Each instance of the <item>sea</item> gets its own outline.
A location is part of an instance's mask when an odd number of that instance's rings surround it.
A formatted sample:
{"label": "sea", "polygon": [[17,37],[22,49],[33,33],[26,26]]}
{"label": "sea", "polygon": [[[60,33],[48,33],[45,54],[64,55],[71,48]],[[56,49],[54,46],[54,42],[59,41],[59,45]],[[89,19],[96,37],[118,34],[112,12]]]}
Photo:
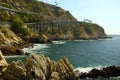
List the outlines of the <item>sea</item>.
{"label": "sea", "polygon": [[[90,40],[78,40],[70,41],[72,40],[58,41],[53,41],[53,44],[34,44],[34,48],[23,48],[24,52],[27,52],[33,54],[43,54],[47,57],[50,57],[50,59],[57,61],[63,57],[67,57],[68,59],[74,67],[74,70],[79,70],[79,72],[88,72],[94,68],[99,69],[100,69],[107,66],[111,66],[115,65],[116,66],[120,66],[120,35],[109,35],[109,36],[113,37],[108,39]],[[20,55],[16,56],[5,56],[6,59],[9,64],[11,61],[22,60],[25,64],[26,58],[28,56],[23,55],[19,56]],[[116,77],[118,78],[104,79],[86,79],[80,79],[83,80],[120,80],[120,77]]]}

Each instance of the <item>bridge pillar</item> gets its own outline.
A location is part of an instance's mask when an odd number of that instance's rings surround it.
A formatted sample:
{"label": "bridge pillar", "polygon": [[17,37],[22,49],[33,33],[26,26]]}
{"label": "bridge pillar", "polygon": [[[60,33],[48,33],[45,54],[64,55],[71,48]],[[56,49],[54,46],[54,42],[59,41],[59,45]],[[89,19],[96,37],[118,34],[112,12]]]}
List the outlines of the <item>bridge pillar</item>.
{"label": "bridge pillar", "polygon": [[38,33],[40,31],[39,27],[40,29],[39,24],[38,22],[37,25],[38,31],[37,29]]}
{"label": "bridge pillar", "polygon": [[43,29],[43,23],[41,23],[41,32]]}

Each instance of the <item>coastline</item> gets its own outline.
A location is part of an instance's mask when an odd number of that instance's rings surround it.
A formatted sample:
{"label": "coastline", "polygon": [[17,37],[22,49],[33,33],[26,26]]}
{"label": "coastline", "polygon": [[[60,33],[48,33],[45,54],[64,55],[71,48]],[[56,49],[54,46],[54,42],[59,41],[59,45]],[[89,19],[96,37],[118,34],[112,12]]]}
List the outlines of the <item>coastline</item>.
{"label": "coastline", "polygon": [[80,75],[78,76],[82,79],[87,78],[99,79],[97,78],[104,78],[108,79],[113,78],[118,78],[120,75],[120,66],[106,66],[108,67],[99,68],[101,69],[94,68],[92,69],[87,72],[79,73],[79,71],[78,70],[74,71]]}
{"label": "coastline", "polygon": [[[60,75],[65,77],[62,77],[62,80],[70,80],[68,79],[77,80],[81,79],[79,80],[85,79],[89,80],[93,79],[96,80],[101,79],[99,80],[106,79],[104,80],[109,79],[119,79],[120,73],[120,66],[113,66],[101,67],[97,68],[99,67],[89,69],[87,72],[83,71],[84,72],[78,72],[80,71],[76,69],[76,70],[74,69],[72,64],[69,62],[67,58],[65,58],[65,57],[56,62],[41,54],[41,55],[36,54],[32,54],[27,57],[27,60],[24,65],[23,62],[18,60],[16,61],[12,61],[8,66],[4,66],[5,69],[2,73],[0,70],[0,72],[2,75],[0,77],[1,79],[6,80],[15,79],[20,80],[17,78],[21,77],[20,78],[21,80],[21,78],[25,80],[30,79],[28,80],[33,79],[34,79],[34,78],[39,80],[39,78],[43,78],[40,80],[45,80],[49,79],[52,80],[54,78],[55,78],[55,80],[59,78],[59,76],[58,75],[54,74],[53,75],[54,71],[54,69],[56,73],[57,70],[57,74],[60,73],[58,74],[63,74],[65,75]],[[52,77],[52,79],[51,78],[50,76],[44,77],[39,75],[39,77],[37,76],[39,71],[42,75],[45,75],[45,73],[42,73],[40,69],[42,69],[42,71],[46,71],[46,69],[47,69],[46,75],[47,73],[48,75],[50,70],[51,72],[51,69],[53,69],[52,72],[51,76],[56,76],[56,77]],[[36,71],[35,73],[36,77],[30,77],[31,74],[32,76],[32,71],[28,72],[24,71],[25,69],[29,69],[31,70],[32,68],[35,72],[36,70],[37,68],[37,73]],[[51,65],[49,66],[53,67],[56,66],[56,68],[46,68],[49,67],[47,65]],[[20,69],[21,69],[22,72],[15,72]],[[14,77],[16,76],[16,75],[13,74],[17,74],[17,76],[19,76],[19,77]],[[45,61],[44,62],[43,64],[41,60]],[[37,67],[39,64],[41,67]],[[70,76],[68,78],[67,74],[68,75]],[[36,68],[34,68],[32,67],[36,67]],[[4,64],[3,62],[2,65]],[[27,68],[24,67],[26,66]],[[44,65],[46,64],[48,64],[46,65]],[[26,70],[28,71],[30,70],[28,70]],[[32,62],[34,63],[31,63]],[[60,65],[61,64],[63,65]],[[12,71],[14,72],[11,72]],[[65,74],[64,73],[65,71]],[[27,74],[28,73],[30,74]],[[66,78],[67,76],[67,79]],[[38,69],[39,68],[39,70]]]}
{"label": "coastline", "polygon": [[[79,80],[79,76],[73,71],[73,67],[70,63],[66,57],[63,58],[58,61],[54,61],[49,58],[44,56],[45,55],[42,55],[32,54],[28,56],[25,64],[23,64],[23,62],[19,60],[18,61],[14,61],[10,63],[9,64],[5,63],[7,61],[3,62],[3,63],[0,62],[4,67],[3,68],[2,66],[2,71],[0,71],[1,75],[0,73],[0,79],[5,80],[31,80],[35,79],[36,80],[72,80],[70,79],[75,80]],[[4,64],[7,64],[7,67],[6,65],[4,66]],[[1,54],[0,56],[2,56],[2,52]],[[1,62],[3,60],[2,58]]]}
{"label": "coastline", "polygon": [[[76,70],[75,69],[77,68],[73,68],[74,72],[78,75],[79,75],[80,80],[93,80],[91,79],[98,80],[107,80],[105,79],[110,80],[119,80],[120,79],[119,76],[120,76],[119,73],[116,72],[119,72],[119,68],[120,66],[116,66],[118,65],[114,66],[110,65],[110,67],[108,64],[107,66],[103,66],[93,67],[90,69],[89,69],[87,73],[85,72],[83,72],[81,71],[82,69],[79,70],[82,72],[80,72]],[[91,40],[95,42],[97,41]],[[38,46],[37,44],[36,48]],[[84,70],[86,70],[85,67]],[[79,39],[78,41],[80,41]],[[82,41],[84,41],[83,39]],[[89,41],[88,39],[87,41]],[[43,43],[42,45],[44,45]]]}

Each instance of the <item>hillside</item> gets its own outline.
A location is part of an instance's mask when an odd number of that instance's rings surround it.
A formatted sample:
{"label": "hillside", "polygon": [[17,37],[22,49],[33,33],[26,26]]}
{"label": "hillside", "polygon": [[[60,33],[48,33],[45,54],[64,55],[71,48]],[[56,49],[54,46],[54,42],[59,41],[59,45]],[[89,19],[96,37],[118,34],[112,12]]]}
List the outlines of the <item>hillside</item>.
{"label": "hillside", "polygon": [[[22,47],[19,49],[23,48],[23,44],[25,46],[26,44],[25,45],[26,41],[28,43],[32,42],[33,43],[51,43],[51,40],[65,40],[84,39],[94,39],[105,38],[107,37],[102,27],[95,23],[89,22],[85,22],[77,21],[77,19],[76,18],[72,16],[70,12],[63,9],[58,6],[45,3],[35,0],[18,0],[20,1],[12,0],[0,0],[0,24],[5,24],[9,26],[5,27],[5,25],[0,25],[1,26],[0,31],[0,43],[1,43],[5,44],[6,42],[11,44],[11,43],[19,45],[21,44],[21,42],[23,43]],[[33,29],[25,27],[25,23],[31,23],[33,22],[77,22],[77,24],[66,24],[61,27],[60,25],[58,29],[56,25],[55,25],[42,29],[38,32],[35,32]],[[2,49],[3,47],[0,44],[0,46]],[[32,27],[31,25],[30,27]],[[4,49],[3,50],[4,52]],[[16,50],[15,51],[16,53]]]}
{"label": "hillside", "polygon": [[[46,3],[40,2],[36,0],[22,0],[18,1],[12,0],[0,0],[0,5],[5,7],[19,11],[21,12],[17,13],[12,12],[2,9],[0,9],[1,14],[0,17],[1,21],[8,21],[12,22],[14,18],[18,17],[19,19],[25,23],[28,22],[39,22],[52,21],[50,22],[55,21],[66,21],[64,22],[69,21],[77,21],[77,19],[76,19],[71,15],[69,11],[66,11],[57,6],[48,4]],[[87,22],[80,22],[80,23],[76,25],[77,24],[73,25],[68,25],[63,28],[59,30],[57,30],[54,26],[54,29],[48,28],[44,31],[41,30],[39,33],[45,34],[47,37],[53,40],[56,39],[54,40],[58,39],[56,40],[63,39],[90,39],[105,38],[106,36],[106,35],[103,28],[96,24]],[[28,13],[32,12],[31,13],[31,14]]]}
{"label": "hillside", "polygon": [[10,25],[6,24],[0,24],[0,49],[3,53],[3,55],[17,55],[15,54],[19,55],[24,54],[22,50],[20,49],[22,48],[26,45],[23,45],[27,43],[23,41],[22,40],[22,39],[16,35],[12,30],[11,32]]}
{"label": "hillside", "polygon": [[[33,22],[40,21],[49,21],[53,20],[52,21],[56,20],[60,20],[64,21],[62,20],[66,21],[66,19],[69,20],[75,21],[76,19],[68,12],[70,11],[65,11],[59,7],[54,5],[47,4],[42,2],[38,2],[37,0],[22,0],[18,1],[12,0],[0,0],[0,6],[3,6],[8,8],[17,10],[23,12],[19,14],[9,13],[8,11],[4,10],[0,10],[2,15],[0,16],[1,20],[11,20],[11,16],[19,16],[21,19],[22,20],[25,22],[30,22],[35,21]],[[37,14],[34,15],[25,13],[27,12],[32,12]]]}

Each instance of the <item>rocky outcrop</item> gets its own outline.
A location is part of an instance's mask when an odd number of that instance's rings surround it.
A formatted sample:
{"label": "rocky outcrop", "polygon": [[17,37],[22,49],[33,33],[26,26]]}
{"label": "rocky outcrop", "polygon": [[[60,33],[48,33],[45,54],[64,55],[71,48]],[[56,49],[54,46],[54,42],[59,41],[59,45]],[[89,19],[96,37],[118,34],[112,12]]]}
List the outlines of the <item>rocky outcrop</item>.
{"label": "rocky outcrop", "polygon": [[20,61],[15,62],[13,61],[14,62],[10,63],[8,67],[7,68],[7,69],[4,74],[4,80],[27,80],[26,71],[26,69],[22,62]]}
{"label": "rocky outcrop", "polygon": [[95,78],[102,77],[107,78],[112,77],[116,77],[120,76],[120,66],[111,66],[104,68],[100,70],[96,69],[92,69],[89,73],[82,73],[79,75],[81,79],[82,78],[87,78],[87,77],[91,78]]}
{"label": "rocky outcrop", "polygon": [[7,68],[8,65],[1,52],[0,50],[0,77],[2,76],[2,72],[3,74]]}
{"label": "rocky outcrop", "polygon": [[10,64],[4,74],[5,74],[4,76],[4,80],[79,80],[79,79],[78,75],[75,74],[73,70],[73,66],[70,63],[66,57],[65,59],[65,57],[61,59],[57,62],[51,60],[43,55],[39,55],[33,54],[34,55],[30,55],[27,59],[26,63],[24,66],[23,63],[21,61],[13,62]]}
{"label": "rocky outcrop", "polygon": [[0,22],[0,49],[4,56],[5,55],[22,55],[25,53],[22,51],[22,47],[23,49],[26,45],[30,44],[24,41],[19,37],[10,29],[10,25],[8,24],[1,24]]}
{"label": "rocky outcrop", "polygon": [[6,56],[11,55],[23,55],[25,53],[19,48],[17,48],[13,46],[5,46],[0,48],[2,52],[3,53],[5,53],[2,55],[8,55]]}
{"label": "rocky outcrop", "polygon": [[39,34],[35,34],[31,36],[28,40],[32,43],[52,43],[52,42],[46,35],[42,34],[38,35]]}

